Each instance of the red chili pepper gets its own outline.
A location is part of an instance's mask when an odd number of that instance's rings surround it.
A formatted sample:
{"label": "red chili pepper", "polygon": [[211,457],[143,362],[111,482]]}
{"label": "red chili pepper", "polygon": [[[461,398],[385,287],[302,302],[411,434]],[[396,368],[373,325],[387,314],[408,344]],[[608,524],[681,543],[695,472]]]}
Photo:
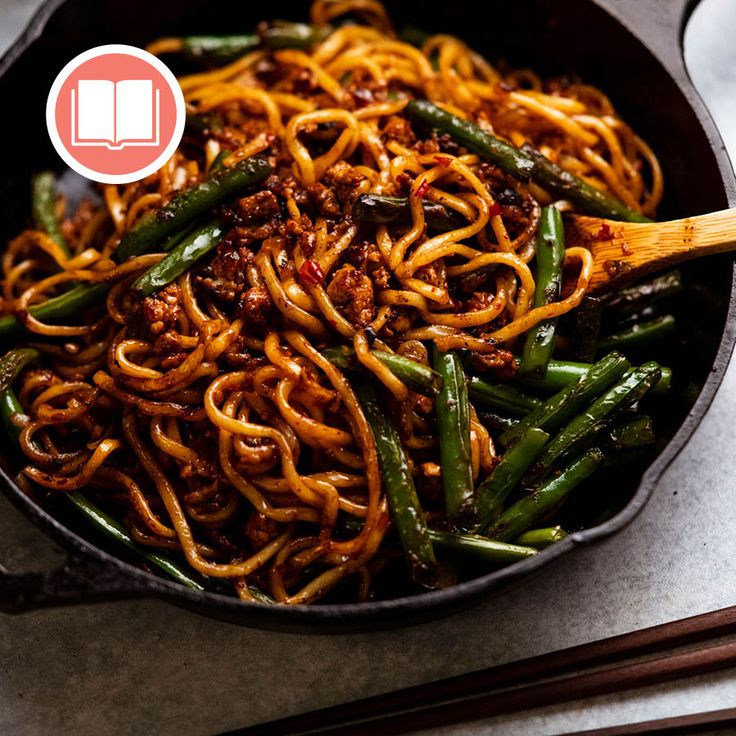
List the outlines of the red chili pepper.
{"label": "red chili pepper", "polygon": [[434,158],[439,165],[447,167],[451,165],[452,159],[446,156],[437,155]]}
{"label": "red chili pepper", "polygon": [[493,202],[489,208],[489,217],[493,217],[501,214],[501,206],[497,202]]}
{"label": "red chili pepper", "polygon": [[604,222],[601,225],[599,230],[595,237],[596,241],[602,241],[609,240],[613,239],[613,233],[608,223]]}
{"label": "red chili pepper", "polygon": [[314,286],[321,285],[325,277],[323,272],[319,265],[314,260],[305,260],[299,271],[299,278],[306,284]]}
{"label": "red chili pepper", "polygon": [[429,190],[430,186],[429,182],[425,179],[414,193],[415,197],[422,198],[426,195]]}

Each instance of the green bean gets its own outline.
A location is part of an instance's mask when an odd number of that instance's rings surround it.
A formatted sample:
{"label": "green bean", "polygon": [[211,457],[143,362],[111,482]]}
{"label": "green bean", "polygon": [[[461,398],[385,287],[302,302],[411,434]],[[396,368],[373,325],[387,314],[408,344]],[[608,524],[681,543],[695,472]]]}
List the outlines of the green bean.
{"label": "green bean", "polygon": [[598,346],[600,350],[633,348],[638,347],[671,337],[675,331],[676,319],[671,315],[665,315],[645,322],[640,322],[622,331],[608,335],[599,340]]}
{"label": "green bean", "polygon": [[538,428],[532,427],[525,432],[514,446],[503,455],[500,462],[478,488],[476,495],[477,514],[474,519],[473,529],[482,532],[500,515],[507,497],[522,477],[524,473],[540,454],[549,439],[549,434]]}
{"label": "green bean", "polygon": [[597,297],[586,294],[576,309],[567,316],[566,332],[569,338],[569,342],[566,348],[566,352],[577,360],[589,362],[594,360],[598,351],[598,342],[600,334],[604,308],[603,297]]}
{"label": "green bean", "polygon": [[432,396],[438,395],[441,390],[443,381],[442,376],[430,367],[397,354],[376,350],[374,352],[377,358],[412,390]]}
{"label": "green bean", "polygon": [[276,49],[286,48],[307,49],[325,38],[332,28],[317,28],[306,24],[277,21],[272,24],[259,29],[257,34],[226,35],[220,36],[199,35],[183,37],[181,52],[187,59],[217,65],[223,65],[233,61],[261,47]]}
{"label": "green bean", "polygon": [[227,159],[232,152],[226,149],[221,149],[213,160],[208,173],[211,174],[219,171],[225,168],[225,163]]}
{"label": "green bean", "polygon": [[559,474],[549,479],[531,493],[525,496],[508,508],[501,516],[486,532],[488,537],[502,541],[510,541],[518,538],[536,522],[550,513],[568,496],[570,492],[595,471],[603,462],[605,458],[604,454],[598,447],[593,447],[567,464]]}
{"label": "green bean", "polygon": [[65,495],[68,500],[96,529],[115,541],[133,551],[136,555],[140,556],[178,582],[190,588],[201,591],[205,590],[205,586],[191,576],[189,572],[172,559],[148,550],[136,543],[125,528],[118,522],[101,510],[80,492],[76,491]]}
{"label": "green bean", "polygon": [[31,362],[35,360],[39,357],[40,353],[36,350],[32,348],[15,348],[5,353],[0,359],[0,393],[5,392],[12,384],[15,379],[24,368]]}
{"label": "green bean", "polygon": [[14,418],[24,416],[23,409],[11,388],[6,390],[0,394],[0,419],[5,432],[16,444],[22,428],[14,421]]}
{"label": "green bean", "polygon": [[513,418],[502,416],[493,412],[479,411],[477,413],[480,421],[494,436],[499,435],[515,426],[519,420]]}
{"label": "green bean", "polygon": [[217,246],[224,235],[223,228],[219,222],[213,222],[195,230],[171,251],[158,263],[150,268],[133,283],[133,291],[142,297],[146,297],[155,293],[184,273],[203,257]]}
{"label": "green bean", "polygon": [[567,537],[568,535],[561,526],[553,526],[555,527],[542,528],[530,530],[519,536],[515,544],[528,546],[537,549],[543,549]]}
{"label": "green bean", "polygon": [[[379,224],[398,224],[407,225],[412,223],[412,217],[409,199],[404,197],[397,197],[372,194],[362,194],[356,199],[352,209],[352,214],[357,221]],[[455,216],[442,205],[432,201],[423,200],[423,207],[425,219],[428,227],[435,230],[448,231],[462,227],[462,220]]]}
{"label": "green bean", "polygon": [[213,132],[220,131],[224,126],[224,120],[218,115],[214,113],[197,113],[187,112],[185,120],[185,128],[188,132],[207,135]]}
{"label": "green bean", "polygon": [[[370,351],[395,375],[413,391],[432,396],[438,395],[442,387],[442,377],[430,367],[400,355],[379,350]],[[345,346],[323,349],[323,356],[343,371],[355,371],[360,369],[360,364],[356,357],[353,348]]]}
{"label": "green bean", "polygon": [[438,548],[469,555],[494,564],[505,565],[534,556],[538,551],[532,547],[495,541],[478,535],[449,532],[430,529],[429,534],[432,541]]}
{"label": "green bean", "polygon": [[[555,392],[578,380],[592,367],[591,363],[552,360],[549,364],[546,375],[543,379],[528,379],[522,378],[519,382],[523,385],[540,391]],[[652,390],[652,395],[661,395],[667,393],[671,387],[672,371],[669,367],[661,367],[662,376],[657,384]]]}
{"label": "green bean", "polygon": [[631,365],[621,353],[612,352],[595,364],[576,381],[570,384],[529,413],[513,427],[502,434],[499,440],[508,447],[514,444],[529,428],[538,427],[548,432],[556,430],[592,400],[622,378]]}
{"label": "green bean", "polygon": [[412,576],[417,583],[430,587],[436,584],[436,560],[425,517],[418,498],[411,473],[398,434],[379,404],[378,396],[373,388],[365,385],[357,385],[356,391],[371,429],[377,449],[384,487],[394,521]]}
{"label": "green bean", "polygon": [[541,153],[528,144],[524,144],[520,150],[533,162],[533,172],[531,178],[539,185],[556,196],[570,201],[584,213],[610,219],[634,222],[650,222],[651,220],[637,211],[630,208],[614,197],[605,193],[554,163]]}
{"label": "green bean", "polygon": [[478,377],[469,377],[468,382],[468,390],[471,398],[475,401],[492,408],[504,414],[519,417],[524,416],[542,404],[542,400],[524,393],[507,384],[494,385]]}
{"label": "green bean", "polygon": [[628,418],[622,417],[621,420],[614,424],[609,433],[609,439],[611,444],[615,450],[623,450],[637,448],[652,444],[656,441],[651,417],[647,415],[639,415]]}
{"label": "green bean", "polygon": [[21,427],[14,421],[14,417],[24,416],[23,408],[12,388],[10,386],[1,393],[0,412],[3,426],[11,440],[16,444],[20,435]]}
{"label": "green bean", "polygon": [[485,132],[476,125],[449,113],[426,100],[412,100],[405,109],[406,116],[414,122],[422,123],[452,137],[457,143],[523,181],[532,180],[552,193],[570,200],[584,212],[598,216],[640,222],[649,221],[643,215],[627,207],[617,199],[600,191],[583,180],[558,166],[526,144],[521,150],[508,143]]}
{"label": "green bean", "polygon": [[334,29],[330,26],[317,27],[302,23],[296,23],[278,20],[259,28],[259,34],[262,45],[271,49],[282,49],[286,48],[301,49],[308,49],[324,40]]}
{"label": "green bean", "polygon": [[164,242],[161,247],[161,251],[168,253],[178,246],[182,241],[195,231],[198,225],[190,225],[190,226],[180,231],[175,233]]}
{"label": "green bean", "polygon": [[[97,283],[91,284],[79,285],[64,293],[32,307],[28,310],[31,315],[41,321],[57,322],[77,315],[103,300],[109,290],[106,284]],[[23,332],[23,324],[16,316],[11,314],[0,318],[0,340],[15,337]]]}
{"label": "green bean", "polygon": [[[169,203],[156,211],[147,213],[124,235],[114,256],[118,262],[169,243],[162,242],[229,197],[262,180],[271,173],[271,166],[264,157],[252,157],[230,168],[216,172],[206,180],[174,197]],[[105,283],[80,285],[58,296],[30,308],[29,313],[39,320],[57,322],[77,315],[85,309],[100,302],[110,289]],[[23,323],[13,314],[0,318],[0,341],[23,333]]]}
{"label": "green bean", "polygon": [[[561,213],[555,206],[549,206],[542,209],[536,241],[536,287],[534,297],[534,308],[543,307],[559,300],[562,283],[562,267],[565,255],[565,236]],[[555,346],[556,319],[549,319],[541,322],[528,331],[525,341],[519,366],[521,376],[544,377]]]}
{"label": "green bean", "polygon": [[44,231],[61,247],[65,254],[69,256],[70,252],[61,231],[60,224],[56,215],[56,179],[54,174],[48,170],[37,174],[32,178],[32,209],[35,226]]}
{"label": "green bean", "polygon": [[422,124],[435,129],[442,134],[448,134],[457,143],[523,181],[529,181],[534,168],[533,162],[516,147],[483,131],[476,125],[460,118],[438,107],[426,100],[411,100],[405,109],[405,115],[413,122]]}
{"label": "green bean", "polygon": [[[442,530],[429,529],[428,534],[435,547],[476,557],[494,563],[510,563],[531,556],[534,550],[530,549],[531,545],[527,547],[517,544],[502,543],[474,534],[459,533]],[[340,518],[338,527],[343,533],[354,536],[360,533],[363,527],[362,521],[354,517]]]}
{"label": "green bean", "polygon": [[240,35],[216,36],[199,35],[182,37],[182,53],[185,57],[195,61],[203,61],[214,64],[224,64],[233,61],[254,50],[260,46],[260,37],[255,34],[244,34]]}
{"label": "green bean", "polygon": [[659,275],[650,280],[616,291],[605,298],[606,313],[614,314],[618,319],[633,316],[642,309],[662,300],[679,294],[684,288],[682,273],[677,269]]}
{"label": "green bean", "polygon": [[618,415],[641,399],[654,385],[659,380],[661,373],[657,363],[649,362],[635,369],[608,390],[581,413],[571,420],[546,447],[541,455],[529,472],[527,480],[528,484],[545,476],[554,464],[578,452],[582,446],[588,443]]}
{"label": "green bean", "polygon": [[[139,544],[131,537],[126,528],[99,508],[80,492],[71,492],[63,495],[94,528],[109,538],[122,545],[160,570],[174,580],[189,588],[200,591],[206,590],[206,579],[193,576],[187,567],[168,557],[147,549]],[[271,605],[275,603],[274,599],[252,584],[248,584],[248,588],[253,598],[259,602]]]}
{"label": "green bean", "polygon": [[154,250],[171,234],[183,228],[224,201],[266,178],[273,169],[265,157],[251,157],[228,168],[215,172],[205,180],[175,196],[169,203],[154,211],[146,212],[123,237],[114,255],[118,262]]}
{"label": "green bean", "polygon": [[474,486],[471,457],[470,436],[470,412],[466,380],[459,355],[454,352],[443,352],[435,347],[433,351],[433,367],[443,378],[443,387],[435,402],[442,471],[442,482],[445,496],[446,510],[448,519],[455,521],[474,513]]}

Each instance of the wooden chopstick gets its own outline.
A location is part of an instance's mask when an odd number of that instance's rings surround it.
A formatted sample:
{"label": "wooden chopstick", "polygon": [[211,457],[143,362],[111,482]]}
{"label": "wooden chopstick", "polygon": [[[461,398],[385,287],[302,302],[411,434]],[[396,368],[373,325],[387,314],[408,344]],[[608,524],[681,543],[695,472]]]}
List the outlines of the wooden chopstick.
{"label": "wooden chopstick", "polygon": [[[736,665],[736,643],[723,644],[636,663],[534,685],[527,684],[541,678],[555,677],[584,668],[612,665],[640,656],[669,650],[699,641],[716,638],[736,632],[736,606],[526,659],[286,718],[231,732],[230,736],[295,736],[299,734],[346,734],[379,733],[383,736],[393,733],[407,733],[418,728],[453,723],[606,693],[678,678]],[[493,692],[516,685],[521,686],[501,693]]]}
{"label": "wooden chopstick", "polygon": [[551,681],[462,698],[439,704],[401,712],[393,711],[383,715],[378,714],[368,720],[351,718],[331,726],[311,724],[307,729],[291,720],[289,725],[276,721],[231,732],[231,736],[304,736],[316,734],[323,736],[393,736],[503,715],[642,687],[728,668],[736,666],[736,642],[729,642],[678,653],[651,660],[613,667],[585,674],[569,676]]}
{"label": "wooden chopstick", "polygon": [[702,733],[703,728],[707,726],[709,732],[727,728],[733,733],[732,729],[736,730],[736,708],[730,708],[721,710],[699,713],[603,728],[565,734],[559,736],[635,736],[639,735],[656,736],[662,734],[668,736],[684,736],[691,734]]}

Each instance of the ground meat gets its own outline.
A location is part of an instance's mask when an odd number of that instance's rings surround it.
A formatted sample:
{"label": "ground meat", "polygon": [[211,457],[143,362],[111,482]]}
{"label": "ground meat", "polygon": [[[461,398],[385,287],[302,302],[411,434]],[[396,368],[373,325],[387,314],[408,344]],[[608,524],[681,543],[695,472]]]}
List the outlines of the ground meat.
{"label": "ground meat", "polygon": [[476,169],[478,176],[492,195],[497,204],[501,206],[501,214],[512,238],[521,233],[529,224],[533,216],[534,204],[531,198],[524,196],[509,186],[508,176],[499,168],[483,162]]}
{"label": "ground meat", "polygon": [[434,132],[431,137],[427,139],[417,141],[414,147],[417,151],[419,153],[423,155],[436,154],[440,152],[440,147],[437,136]]}
{"label": "ground meat", "polygon": [[416,137],[408,120],[402,117],[394,115],[389,118],[384,127],[383,132],[384,137],[388,140],[393,140],[404,146],[412,146],[416,141]]}
{"label": "ground meat", "polygon": [[275,172],[268,177],[263,184],[263,189],[267,190],[280,197],[294,196],[297,201],[299,196],[298,192],[304,192],[294,176],[288,165],[288,161],[283,161],[281,166],[278,167]]}
{"label": "ground meat", "polygon": [[342,256],[343,261],[350,264],[360,270],[365,270],[368,263],[368,259],[371,246],[370,242],[356,239],[352,241],[344,252]]}
{"label": "ground meat", "polygon": [[234,207],[224,209],[222,215],[226,222],[232,227],[217,248],[215,256],[209,264],[198,270],[194,280],[222,301],[229,302],[238,300],[246,285],[247,270],[255,257],[251,246],[259,246],[262,241],[274,235],[282,225],[281,220],[281,206],[275,194],[267,188],[254,194],[240,199]]}
{"label": "ground meat", "polygon": [[150,335],[156,337],[169,330],[175,326],[182,311],[180,304],[180,291],[177,284],[172,283],[154,295],[144,299],[142,305],[142,324],[146,326]]}
{"label": "ground meat", "polygon": [[242,297],[238,306],[238,316],[243,319],[247,327],[266,327],[273,324],[277,316],[277,311],[269,293],[265,286],[254,286],[246,291]]}
{"label": "ground meat", "polygon": [[482,162],[477,166],[475,170],[478,177],[494,195],[495,198],[498,199],[498,195],[507,189],[508,182],[507,175],[498,167],[488,163]]}
{"label": "ground meat", "polygon": [[444,266],[441,262],[436,261],[418,269],[415,274],[415,277],[429,284],[443,289],[447,289],[447,281],[446,272]]}
{"label": "ground meat", "polygon": [[499,348],[495,348],[491,353],[474,353],[472,357],[472,365],[478,371],[491,374],[495,380],[504,382],[510,380],[515,376],[517,369],[513,353],[507,350]]}
{"label": "ground meat", "polygon": [[224,240],[232,242],[236,247],[240,247],[258,244],[274,235],[278,229],[278,224],[274,219],[273,221],[256,225],[237,227],[232,230],[226,235]]}
{"label": "ground meat", "polygon": [[457,156],[461,155],[463,151],[462,147],[456,143],[452,137],[448,134],[443,134],[436,139],[442,152]]}
{"label": "ground meat", "polygon": [[342,209],[334,191],[320,182],[319,182],[308,188],[312,206],[322,215],[335,217],[341,214]]}
{"label": "ground meat", "polygon": [[240,224],[251,225],[259,223],[263,223],[279,215],[281,210],[277,197],[270,191],[264,190],[256,193],[250,196],[239,199],[237,205],[237,209],[240,219]]}
{"label": "ground meat", "polygon": [[338,269],[326,290],[335,305],[339,307],[346,318],[352,323],[361,327],[367,326],[374,317],[375,311],[373,284],[367,276],[350,265],[347,264]]}
{"label": "ground meat", "polygon": [[495,295],[488,292],[474,292],[469,300],[464,304],[464,311],[476,311],[484,309],[492,305],[495,299]]}
{"label": "ground meat", "polygon": [[297,95],[311,95],[317,87],[312,71],[306,67],[300,66],[294,66],[287,74],[281,85],[283,91]]}
{"label": "ground meat", "polygon": [[271,57],[263,57],[254,66],[255,77],[266,87],[273,87],[279,79],[281,75],[281,71],[279,66],[274,61]]}
{"label": "ground meat", "polygon": [[279,533],[280,529],[278,522],[269,519],[264,515],[255,511],[249,518],[245,527],[245,534],[252,546],[254,550],[258,550],[265,546],[269,541]]}
{"label": "ground meat", "polygon": [[280,233],[286,240],[287,248],[291,250],[297,246],[299,246],[306,258],[311,258],[314,253],[316,243],[316,239],[314,226],[311,221],[306,215],[302,215],[299,221],[291,219],[286,221],[279,229]]}
{"label": "ground meat", "polygon": [[195,282],[214,294],[219,299],[226,302],[235,301],[242,291],[246,282],[246,276],[247,268],[254,258],[254,254],[247,246],[236,244],[228,237],[218,245],[215,257],[209,264],[202,268],[195,278]]}
{"label": "ground meat", "polygon": [[[223,550],[228,555],[232,558],[238,554],[242,554],[242,546],[237,542],[232,539],[231,535],[221,529],[203,527],[200,532],[204,536],[204,541],[208,541],[219,550]],[[206,514],[207,511],[214,512],[224,504],[224,501],[217,504],[205,504],[198,509]]]}
{"label": "ground meat", "polygon": [[412,328],[415,317],[415,311],[401,308],[394,308],[394,315],[380,333],[387,338],[391,338],[395,335],[402,335]]}
{"label": "ground meat", "polygon": [[501,205],[508,206],[522,207],[524,203],[524,198],[516,191],[510,188],[506,188],[495,195],[495,201]]}
{"label": "ground meat", "polygon": [[361,82],[360,86],[353,84],[349,85],[346,91],[351,98],[355,109],[359,109],[367,106],[375,102],[376,100],[373,90],[365,86]]}
{"label": "ground meat", "polygon": [[180,334],[177,330],[172,329],[160,334],[155,342],[156,352],[159,354],[169,354],[182,349],[182,342]]}
{"label": "ground meat", "polygon": [[346,106],[350,109],[360,109],[372,104],[378,103],[386,100],[388,89],[386,83],[382,81],[378,81],[368,74],[362,74],[357,71],[351,75],[351,79],[345,88],[348,98]]}
{"label": "ground meat", "polygon": [[361,183],[365,180],[365,176],[344,160],[339,160],[324,173],[323,180],[324,184],[333,189],[335,195],[338,201],[344,206],[348,205],[352,206],[353,202],[358,195]]}
{"label": "ground meat", "polygon": [[391,279],[391,274],[388,268],[384,265],[380,265],[369,273],[374,285],[380,289],[384,289],[388,287]]}
{"label": "ground meat", "polygon": [[228,348],[224,354],[224,358],[228,365],[237,369],[246,371],[251,376],[255,370],[268,364],[268,359],[253,353],[245,346],[245,342],[243,336],[239,336]]}
{"label": "ground meat", "polygon": [[408,174],[404,172],[400,172],[396,177],[395,181],[400,191],[405,194],[409,194],[411,187],[413,183],[413,178]]}

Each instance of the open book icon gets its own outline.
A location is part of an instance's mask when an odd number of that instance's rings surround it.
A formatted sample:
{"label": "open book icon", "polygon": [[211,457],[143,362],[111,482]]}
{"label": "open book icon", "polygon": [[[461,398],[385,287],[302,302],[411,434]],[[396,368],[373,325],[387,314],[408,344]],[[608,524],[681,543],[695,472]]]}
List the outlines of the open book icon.
{"label": "open book icon", "polygon": [[105,146],[111,150],[119,150],[128,146],[158,146],[160,129],[160,89],[154,89],[152,80],[123,80],[116,82],[108,80],[79,80],[76,87],[71,90],[71,114],[72,146]]}

